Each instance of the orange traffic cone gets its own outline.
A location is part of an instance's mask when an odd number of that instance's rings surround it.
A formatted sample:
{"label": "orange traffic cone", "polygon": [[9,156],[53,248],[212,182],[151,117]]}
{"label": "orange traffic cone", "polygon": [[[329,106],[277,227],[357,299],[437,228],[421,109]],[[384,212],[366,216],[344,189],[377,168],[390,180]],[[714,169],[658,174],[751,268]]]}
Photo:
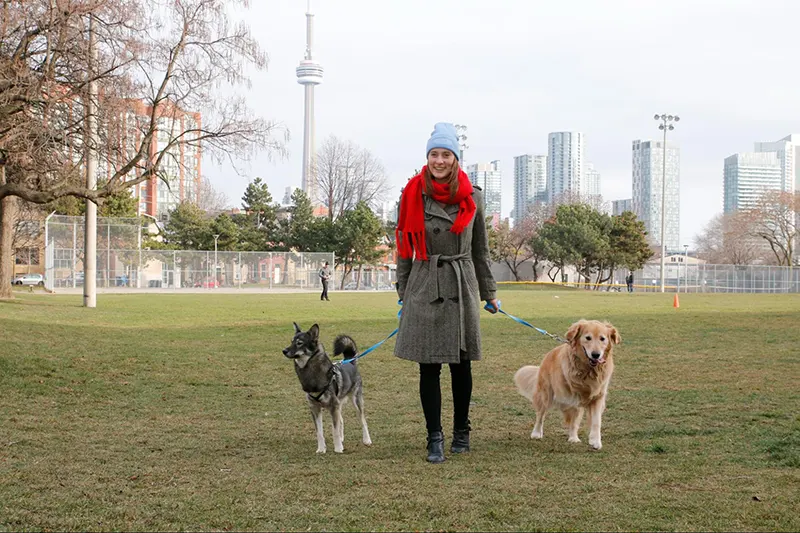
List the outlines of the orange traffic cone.
{"label": "orange traffic cone", "polygon": [[674,308],[678,308],[680,307],[678,294],[676,293],[674,296],[673,302],[673,306]]}

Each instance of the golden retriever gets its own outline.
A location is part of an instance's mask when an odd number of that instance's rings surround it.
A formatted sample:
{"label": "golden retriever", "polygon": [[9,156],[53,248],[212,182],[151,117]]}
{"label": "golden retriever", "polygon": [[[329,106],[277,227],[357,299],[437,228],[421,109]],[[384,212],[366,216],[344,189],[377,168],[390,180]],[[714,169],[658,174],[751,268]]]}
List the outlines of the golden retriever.
{"label": "golden retriever", "polygon": [[546,354],[540,366],[524,366],[515,373],[514,380],[520,394],[531,400],[537,415],[531,437],[540,440],[543,436],[543,425],[546,413],[553,406],[561,409],[568,432],[568,441],[574,443],[580,442],[578,432],[584,409],[588,409],[589,443],[593,449],[601,450],[601,418],[605,408],[609,383],[614,369],[613,345],[621,343],[621,338],[615,327],[608,323],[583,319],[571,325],[566,334],[567,343],[560,345]]}

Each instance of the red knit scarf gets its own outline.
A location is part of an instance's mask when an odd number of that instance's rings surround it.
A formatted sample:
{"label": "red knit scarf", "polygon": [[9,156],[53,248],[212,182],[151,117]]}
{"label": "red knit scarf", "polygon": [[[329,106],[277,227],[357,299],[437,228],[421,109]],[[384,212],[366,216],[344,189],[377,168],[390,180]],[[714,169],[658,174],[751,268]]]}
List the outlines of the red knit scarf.
{"label": "red knit scarf", "polygon": [[[417,260],[428,260],[425,239],[425,225],[423,191],[425,187],[425,177],[428,167],[423,167],[422,171],[417,175],[409,180],[402,193],[396,235],[399,257],[408,259],[416,255]],[[476,211],[476,205],[472,197],[473,187],[467,175],[463,170],[459,169],[457,194],[451,199],[448,185],[432,180],[433,184],[432,198],[439,202],[449,204],[459,204],[458,215],[449,231],[460,235],[472,219]]]}

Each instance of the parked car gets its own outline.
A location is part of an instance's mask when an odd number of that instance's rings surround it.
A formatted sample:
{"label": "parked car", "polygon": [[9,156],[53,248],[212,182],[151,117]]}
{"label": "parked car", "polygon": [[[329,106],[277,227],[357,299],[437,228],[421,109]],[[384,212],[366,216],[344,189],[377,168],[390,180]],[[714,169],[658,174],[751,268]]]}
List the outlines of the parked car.
{"label": "parked car", "polygon": [[63,283],[65,287],[72,287],[73,285],[78,286],[83,286],[84,282],[84,271],[76,271],[74,277],[74,284],[73,281],[73,277],[71,276],[64,278]]}
{"label": "parked car", "polygon": [[17,285],[44,286],[44,276],[40,274],[26,274],[15,277],[11,284]]}
{"label": "parked car", "polygon": [[194,285],[195,288],[219,288],[220,286],[219,281],[212,277],[207,277],[202,279],[195,282]]}

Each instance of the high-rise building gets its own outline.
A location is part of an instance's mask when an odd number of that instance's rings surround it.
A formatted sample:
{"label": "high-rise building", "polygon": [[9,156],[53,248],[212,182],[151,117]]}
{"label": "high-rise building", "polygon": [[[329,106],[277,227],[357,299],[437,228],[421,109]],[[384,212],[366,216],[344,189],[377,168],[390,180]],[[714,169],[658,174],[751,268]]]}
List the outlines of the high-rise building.
{"label": "high-rise building", "polygon": [[546,155],[537,155],[533,157],[533,173],[534,195],[533,199],[535,203],[547,203],[547,180],[548,164]]}
{"label": "high-rise building", "polygon": [[500,162],[496,160],[487,164],[481,163],[472,164],[467,166],[466,172],[472,184],[478,186],[482,189],[485,203],[485,216],[495,216],[499,220],[501,213],[502,176],[500,168]]}
{"label": "high-rise building", "polygon": [[578,195],[584,195],[584,155],[585,149],[583,132],[555,132],[548,135],[548,160],[547,181],[548,201],[552,202],[564,193],[570,193]]}
{"label": "high-rise building", "polygon": [[386,202],[382,202],[378,205],[374,211],[376,216],[380,219],[385,223],[397,223],[397,201],[388,201]]}
{"label": "high-rise building", "polygon": [[[139,215],[146,214],[165,222],[171,212],[183,201],[197,201],[201,186],[201,169],[202,149],[200,143],[191,142],[193,133],[186,133],[179,142],[175,142],[175,137],[185,132],[198,131],[202,128],[200,113],[182,110],[173,104],[163,103],[157,112],[156,128],[148,152],[149,161],[155,161],[162,152],[167,153],[161,160],[157,175],[133,187],[132,195],[138,200],[137,211]],[[148,121],[153,108],[141,100],[134,100],[121,118],[120,133],[125,136],[125,143],[132,148],[138,146],[142,137],[136,125],[143,118]],[[114,169],[115,162],[110,162],[100,158],[98,162],[98,177],[110,176]]]}
{"label": "high-rise building", "polygon": [[306,49],[304,58],[296,69],[296,75],[298,79],[298,83],[304,86],[305,95],[304,104],[304,126],[303,149],[302,179],[301,186],[302,190],[306,192],[313,205],[319,205],[319,197],[314,168],[316,163],[315,150],[314,92],[315,86],[322,83],[323,69],[321,65],[312,58],[313,36],[313,22],[314,16],[311,9],[311,0],[308,0],[306,16]]}
{"label": "high-rise building", "polygon": [[533,155],[524,154],[519,156],[514,156],[514,202],[511,216],[515,224],[520,220],[524,218],[527,211],[528,204],[532,195],[533,187]]}
{"label": "high-rise building", "polygon": [[530,206],[538,202],[546,202],[547,170],[547,155],[533,155],[525,154],[514,158],[514,207],[511,214],[515,224],[524,218]]}
{"label": "high-rise building", "polygon": [[632,199],[624,199],[620,200],[616,200],[612,201],[612,216],[618,216],[627,211],[633,211],[632,203]]}
{"label": "high-rise building", "polygon": [[785,162],[784,156],[777,151],[766,151],[762,152],[738,153],[727,157],[724,162],[724,213],[731,213],[738,210],[747,209],[755,206],[759,197],[769,191],[782,190],[786,184],[784,179],[783,166]]}
{"label": "high-rise building", "polygon": [[680,251],[680,154],[678,145],[668,141],[666,145],[666,163],[665,182],[662,178],[664,174],[664,150],[663,141],[647,141],[635,140],[632,144],[632,205],[634,213],[645,225],[651,245],[660,245],[661,225],[662,184],[665,184],[665,233],[664,238],[667,251]]}
{"label": "high-rise building", "polygon": [[778,141],[772,142],[755,142],[755,152],[774,152],[776,153],[781,166],[782,177],[781,190],[787,192],[800,191],[800,134],[792,134]]}
{"label": "high-rise building", "polygon": [[595,169],[593,164],[587,162],[585,169],[584,178],[585,188],[584,195],[590,198],[596,198],[601,196],[601,174]]}
{"label": "high-rise building", "polygon": [[285,187],[285,192],[281,203],[285,206],[292,205],[292,196],[294,191],[292,187],[288,186],[289,187]]}

